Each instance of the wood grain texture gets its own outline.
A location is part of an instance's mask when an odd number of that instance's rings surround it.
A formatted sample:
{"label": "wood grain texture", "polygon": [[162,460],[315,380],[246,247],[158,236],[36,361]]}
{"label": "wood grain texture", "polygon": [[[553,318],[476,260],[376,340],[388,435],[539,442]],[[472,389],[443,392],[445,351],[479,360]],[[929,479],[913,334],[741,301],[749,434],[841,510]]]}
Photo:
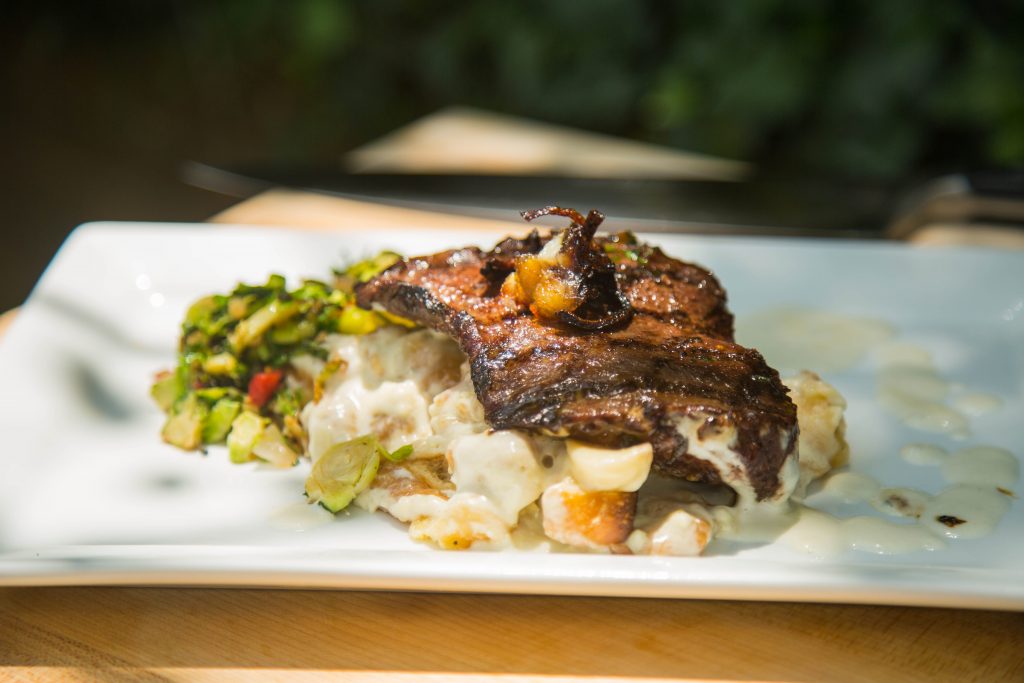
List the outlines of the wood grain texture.
{"label": "wood grain texture", "polygon": [[1024,228],[976,224],[963,225],[959,224],[934,224],[922,227],[909,236],[908,240],[916,245],[931,246],[954,247],[960,246],[983,247],[1008,250],[1013,249],[1024,249]]}
{"label": "wood grain texture", "polygon": [[[455,230],[492,231],[498,237],[509,232],[525,232],[530,229],[526,223],[518,220],[508,222],[390,206],[292,190],[274,189],[255,196],[212,217],[212,223],[321,229],[352,232],[417,228],[425,230]],[[510,218],[519,219],[513,214]]]}
{"label": "wood grain texture", "polygon": [[592,177],[684,178],[728,181],[742,179],[754,170],[748,163],[699,154],[476,109],[450,107],[421,118],[346,155],[345,163],[348,168],[362,172],[535,174]]}
{"label": "wood grain texture", "polygon": [[88,674],[168,677],[176,671],[206,672],[269,671],[480,675],[490,674],[632,678],[690,678],[720,680],[821,681],[1024,681],[1024,614],[912,608],[701,601],[365,592],[147,588],[0,588],[0,664],[8,673],[63,670]]}

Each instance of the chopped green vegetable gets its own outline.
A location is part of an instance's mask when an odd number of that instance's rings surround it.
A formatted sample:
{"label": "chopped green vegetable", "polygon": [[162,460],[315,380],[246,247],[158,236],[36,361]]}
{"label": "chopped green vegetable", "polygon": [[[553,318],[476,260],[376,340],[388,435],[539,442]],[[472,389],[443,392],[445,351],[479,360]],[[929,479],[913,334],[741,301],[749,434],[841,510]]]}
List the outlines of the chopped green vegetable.
{"label": "chopped green vegetable", "polygon": [[356,335],[367,334],[379,328],[383,323],[380,317],[373,312],[362,309],[354,305],[350,305],[345,307],[342,311],[338,329],[342,334],[351,334]]}
{"label": "chopped green vegetable", "polygon": [[159,407],[165,412],[169,412],[177,401],[185,392],[185,388],[180,376],[175,372],[165,371],[158,374],[151,388],[151,395],[154,399]]}
{"label": "chopped green vegetable", "polygon": [[207,406],[194,393],[189,395],[173,407],[172,411],[162,430],[162,437],[166,442],[186,450],[192,450],[198,448],[202,443],[202,434],[203,426],[208,410]]}
{"label": "chopped green vegetable", "polygon": [[230,460],[235,463],[241,463],[250,461],[254,459],[252,452],[253,448],[264,432],[265,427],[269,424],[269,420],[251,412],[243,411],[232,421],[230,432],[227,436],[227,442]]}
{"label": "chopped green vegetable", "polygon": [[222,352],[213,355],[203,361],[202,368],[205,372],[211,375],[231,375],[237,370],[238,366],[237,358],[231,354],[226,352]]}
{"label": "chopped green vegetable", "polygon": [[399,261],[402,257],[397,253],[389,251],[384,251],[369,259],[364,260],[351,265],[342,271],[341,275],[350,278],[357,283],[361,283],[366,282]]}
{"label": "chopped green vegetable", "polygon": [[[285,277],[274,274],[262,285],[239,284],[231,292],[203,297],[189,307],[182,325],[177,369],[158,374],[150,391],[159,408],[169,415],[164,428],[166,441],[187,449],[199,448],[205,443],[220,443],[231,434],[224,427],[240,420],[261,434],[272,423],[284,433],[285,447],[301,451],[301,429],[286,428],[286,417],[294,422],[303,405],[314,395],[319,396],[328,377],[339,365],[330,363],[323,340],[328,333],[366,334],[386,324],[412,324],[406,320],[357,308],[352,292],[315,280],[306,280],[294,291],[287,291]],[[329,362],[312,388],[300,392],[288,366],[292,358],[304,354]],[[388,252],[347,269],[361,282],[398,260],[398,255]],[[241,439],[247,433],[244,428],[234,438],[233,460],[246,461],[252,459],[252,439]],[[253,415],[239,414],[243,407]],[[252,419],[264,419],[257,425]]]}
{"label": "chopped green vegetable", "polygon": [[272,407],[272,411],[275,415],[286,416],[296,416],[306,402],[305,393],[298,389],[286,389],[279,392],[275,395]]}
{"label": "chopped green vegetable", "polygon": [[227,306],[227,312],[230,317],[235,320],[240,320],[249,314],[249,305],[251,302],[251,297],[232,296],[229,300]]}
{"label": "chopped green vegetable", "polygon": [[303,319],[298,321],[293,320],[283,325],[278,326],[271,330],[269,334],[269,338],[274,344],[281,345],[286,345],[295,344],[316,334],[317,330],[317,326],[314,321],[307,320]]}
{"label": "chopped green vegetable", "polygon": [[202,439],[204,443],[219,443],[224,441],[231,429],[234,420],[241,410],[242,404],[238,399],[224,398],[215,403],[206,418],[202,430]]}
{"label": "chopped green vegetable", "polygon": [[240,398],[241,394],[237,389],[230,387],[219,386],[217,387],[211,387],[196,389],[192,392],[199,398],[207,402],[209,406],[225,397]]}
{"label": "chopped green vegetable", "polygon": [[417,323],[403,317],[396,315],[383,310],[375,311],[374,312],[386,321],[390,323],[408,328],[413,328],[417,327]]}
{"label": "chopped green vegetable", "polygon": [[204,297],[192,305],[186,314],[185,321],[185,328],[206,337],[219,334],[232,320],[224,308],[228,298],[220,295]]}
{"label": "chopped green vegetable", "polygon": [[410,443],[402,446],[390,453],[386,454],[387,459],[393,462],[399,462],[404,460],[413,454],[413,447]]}
{"label": "chopped green vegetable", "polygon": [[305,280],[299,288],[291,292],[291,296],[296,299],[305,300],[321,300],[330,297],[334,291],[326,284],[322,282],[314,280]]}
{"label": "chopped green vegetable", "polygon": [[618,265],[627,261],[635,262],[641,265],[646,265],[650,254],[650,247],[640,245],[634,234],[630,232],[625,232],[610,236],[609,241],[604,244],[604,251],[614,265]]}
{"label": "chopped green vegetable", "polygon": [[219,296],[207,296],[193,303],[188,310],[185,317],[185,323],[193,327],[199,328],[209,324],[212,319],[217,313],[222,304]]}
{"label": "chopped green vegetable", "polygon": [[323,454],[314,465],[305,485],[306,495],[311,503],[318,503],[331,512],[335,513],[347,507],[355,497],[371,484],[378,470],[382,456],[388,458],[388,454],[374,435],[366,435],[355,439],[334,445]]}
{"label": "chopped green vegetable", "polygon": [[313,396],[313,401],[318,403],[322,397],[324,389],[328,381],[341,369],[347,366],[346,362],[339,358],[333,358],[326,361],[324,366],[314,381]]}
{"label": "chopped green vegetable", "polygon": [[279,467],[290,467],[296,464],[299,456],[290,446],[279,428],[274,424],[268,424],[262,435],[256,442],[252,449],[252,455],[272,465]]}
{"label": "chopped green vegetable", "polygon": [[300,309],[298,303],[293,301],[283,302],[275,299],[248,317],[238,322],[237,326],[228,336],[228,343],[232,350],[237,353],[254,344],[273,326],[282,323],[298,313]]}

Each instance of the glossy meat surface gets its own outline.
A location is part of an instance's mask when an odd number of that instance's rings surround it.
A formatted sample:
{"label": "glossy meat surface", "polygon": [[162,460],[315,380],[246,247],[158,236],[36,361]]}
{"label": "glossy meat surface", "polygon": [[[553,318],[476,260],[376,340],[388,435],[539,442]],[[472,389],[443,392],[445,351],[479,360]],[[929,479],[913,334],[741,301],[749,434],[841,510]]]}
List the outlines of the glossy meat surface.
{"label": "glossy meat surface", "polygon": [[403,260],[357,289],[358,303],[367,308],[376,306],[453,336],[470,359],[473,383],[489,424],[496,429],[514,428],[619,447],[645,441],[653,443],[656,470],[666,475],[707,483],[722,483],[722,466],[697,455],[681,425],[699,423],[699,439],[721,437],[740,460],[727,466],[740,467],[759,501],[780,495],[780,468],[797,446],[796,410],[778,376],[757,352],[733,343],[733,322],[722,287],[709,270],[668,257],[655,247],[634,243],[626,235],[596,238],[593,245],[611,257],[619,289],[633,309],[628,321],[611,329],[585,330],[535,317],[528,307],[501,293],[501,279],[516,256],[537,251],[547,240],[535,234],[523,240],[507,239],[490,252],[468,248]]}

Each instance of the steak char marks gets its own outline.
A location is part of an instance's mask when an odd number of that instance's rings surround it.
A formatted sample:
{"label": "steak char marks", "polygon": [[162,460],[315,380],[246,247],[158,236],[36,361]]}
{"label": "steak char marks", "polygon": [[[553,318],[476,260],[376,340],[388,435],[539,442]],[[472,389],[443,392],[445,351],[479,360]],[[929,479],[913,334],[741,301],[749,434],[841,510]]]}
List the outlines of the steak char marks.
{"label": "steak char marks", "polygon": [[[615,315],[615,325],[601,329],[590,329],[539,316],[501,287],[518,262],[539,251],[550,238],[533,233],[525,239],[507,239],[488,252],[472,247],[403,260],[356,289],[359,306],[377,307],[447,334],[456,340],[469,358],[473,383],[489,424],[496,429],[519,429],[617,448],[645,441],[653,445],[655,470],[667,476],[711,484],[725,483],[759,501],[784,499],[790,493],[780,474],[789,457],[796,467],[797,412],[777,374],[756,351],[733,342],[733,318],[727,308],[725,292],[710,271],[666,256],[659,248],[637,243],[629,234],[589,239],[601,217],[594,211],[585,221],[581,217],[561,234],[562,246],[587,242],[592,268],[615,274],[601,286],[618,287],[618,293],[588,292],[590,309],[601,308],[599,300],[628,302],[632,315]],[[722,459],[708,455],[728,447]]]}

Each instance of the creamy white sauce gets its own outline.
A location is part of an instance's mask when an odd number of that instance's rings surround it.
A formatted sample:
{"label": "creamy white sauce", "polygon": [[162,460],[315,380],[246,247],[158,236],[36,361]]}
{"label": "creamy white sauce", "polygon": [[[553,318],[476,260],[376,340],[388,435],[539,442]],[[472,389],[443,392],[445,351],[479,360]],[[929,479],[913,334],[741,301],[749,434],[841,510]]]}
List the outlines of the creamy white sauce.
{"label": "creamy white sauce", "polygon": [[827,478],[823,486],[823,491],[836,496],[845,503],[855,503],[874,499],[880,493],[881,485],[874,478],[857,472],[847,471],[836,473]]}
{"label": "creamy white sauce", "polygon": [[[447,547],[612,551],[580,536],[569,512],[552,502],[542,511],[544,496],[612,491],[625,495],[643,484],[635,527],[625,546],[638,553],[699,554],[710,536],[743,543],[779,542],[822,558],[850,551],[891,554],[940,549],[951,538],[976,538],[992,532],[1011,504],[1011,487],[1019,479],[1019,462],[1010,451],[990,446],[965,447],[951,454],[935,444],[907,444],[899,454],[909,464],[937,467],[952,486],[934,496],[916,489],[886,487],[867,475],[848,471],[835,473],[823,482],[822,492],[849,504],[868,503],[882,514],[902,519],[899,523],[879,517],[840,518],[788,500],[802,476],[796,458],[789,458],[781,470],[782,489],[774,501],[758,502],[736,451],[736,432],[727,428],[698,434],[701,418],[680,419],[677,428],[690,442],[690,453],[713,464],[740,499],[732,508],[700,503],[683,483],[648,476],[651,460],[649,444],[618,450],[576,445],[576,457],[566,456],[566,440],[488,429],[462,356],[451,341],[432,332],[386,329],[363,338],[339,337],[332,340],[331,354],[344,366],[328,383],[322,401],[306,407],[302,417],[310,436],[310,455],[315,459],[335,442],[377,432],[389,449],[412,443],[415,458],[447,457],[454,491],[396,496],[384,489],[368,489],[356,499],[359,506],[369,510],[381,508],[410,525],[411,536]],[[893,330],[882,322],[816,312],[787,311],[784,315],[770,313],[758,323],[777,344],[741,339],[759,346],[772,363],[784,366],[783,348],[797,367],[809,365],[824,369],[849,368],[874,349],[879,402],[910,426],[963,439],[969,432],[969,416],[999,408],[999,397],[967,391],[939,374],[927,348],[891,341]],[[845,451],[840,452],[844,399],[816,376],[806,373],[789,383],[801,401],[801,446],[809,455],[803,478],[808,481],[845,462]],[[275,515],[274,525],[299,531],[330,516],[304,505]],[[310,378],[316,376],[323,364],[304,358],[296,362]]]}
{"label": "creamy white sauce", "polygon": [[422,517],[434,517],[443,514],[449,501],[447,498],[431,494],[416,494],[394,497],[387,490],[371,487],[360,494],[355,501],[358,506],[370,512],[383,509],[401,522],[410,522]]}
{"label": "creamy white sauce", "polygon": [[935,367],[931,352],[920,345],[897,341],[888,341],[877,346],[873,351],[873,357],[877,365],[883,367],[914,367],[931,369]]}
{"label": "creamy white sauce", "polygon": [[703,552],[711,536],[711,525],[699,515],[694,514],[682,507],[677,507],[658,516],[656,521],[648,525],[638,524],[625,543],[634,554],[642,554],[676,556],[697,556]]}
{"label": "creamy white sauce", "polygon": [[848,504],[868,503],[878,511],[890,516],[909,518],[916,518],[920,516],[924,507],[931,498],[929,494],[912,488],[900,487],[884,487],[874,478],[862,473],[847,471],[833,474],[825,482],[822,488],[822,492],[829,494]]}
{"label": "creamy white sauce", "polygon": [[923,402],[895,397],[890,395],[881,397],[881,403],[903,418],[907,425],[923,431],[943,434],[947,434],[956,439],[966,439],[971,433],[967,418],[958,412],[936,403]]}
{"label": "creamy white sauce", "polygon": [[919,374],[912,376],[905,372],[887,371],[880,372],[877,396],[879,404],[911,427],[924,431],[948,435],[954,438],[963,439],[970,435],[970,423],[967,416],[941,402],[945,395],[945,391],[939,392],[939,386],[948,390],[948,385],[940,378]]}
{"label": "creamy white sauce", "polygon": [[759,508],[773,503],[782,505],[787,501],[799,482],[800,476],[799,464],[795,451],[784,461],[779,471],[779,486],[774,496],[766,501],[759,501],[749,478],[746,464],[736,450],[737,436],[735,427],[731,425],[708,430],[702,435],[700,430],[707,420],[702,416],[698,414],[676,418],[676,429],[687,441],[689,454],[710,464],[717,470],[722,482],[732,488],[738,496],[737,505],[742,508]]}
{"label": "creamy white sauce", "polygon": [[885,366],[878,372],[878,380],[879,390],[897,392],[908,397],[919,399],[923,401],[941,402],[948,396],[952,383],[939,375],[934,368],[919,366],[904,366]]}
{"label": "creamy white sauce", "polygon": [[509,431],[498,431],[460,437],[454,441],[448,452],[452,483],[460,493],[466,492],[480,495],[489,501],[500,518],[510,527],[516,524],[520,511],[539,497],[544,490],[545,470],[538,461],[538,457],[528,436],[519,432]]}
{"label": "creamy white sauce", "polygon": [[918,443],[905,445],[900,451],[900,455],[903,460],[911,464],[922,466],[932,466],[941,464],[948,455],[948,451],[941,447],[932,444]]}
{"label": "creamy white sauce", "polygon": [[269,517],[269,522],[272,527],[279,530],[301,532],[330,523],[335,518],[332,514],[318,505],[311,505],[304,501],[298,501],[273,511]]}
{"label": "creamy white sauce", "polygon": [[829,514],[807,507],[800,507],[794,522],[777,540],[785,546],[822,558],[836,557],[849,550],[849,544],[841,533],[840,520]]}
{"label": "creamy white sauce", "polygon": [[867,499],[878,511],[891,515],[918,519],[920,527],[934,535],[954,539],[979,538],[992,533],[1008,510],[1013,498],[1012,488],[1019,479],[1020,468],[1018,459],[1007,449],[984,445],[963,448],[951,453],[936,445],[917,443],[904,446],[899,455],[913,465],[936,467],[951,486],[935,495],[909,488],[879,488],[875,496],[867,497],[872,485],[864,475],[845,477],[843,472],[830,478],[823,489],[844,496],[849,503]]}
{"label": "creamy white sauce", "polygon": [[880,404],[910,426],[925,431],[949,435],[962,440],[971,434],[970,417],[990,413],[1002,406],[1002,400],[993,394],[971,391],[941,375],[928,349],[912,344],[891,342],[876,349],[875,358],[878,366],[877,393]]}
{"label": "creamy white sauce", "polygon": [[946,544],[918,525],[897,524],[875,517],[855,517],[841,522],[842,536],[851,549],[864,552],[887,555],[902,554],[924,550],[932,551],[944,548]]}
{"label": "creamy white sauce", "polygon": [[958,485],[946,489],[933,498],[925,507],[921,515],[921,523],[933,533],[955,539],[967,539],[983,537],[991,534],[1010,507],[1011,499],[994,488]]}
{"label": "creamy white sauce", "polygon": [[770,543],[775,541],[799,520],[800,505],[787,505],[759,510],[753,513],[745,513],[734,508],[717,507],[712,510],[712,519],[716,527],[716,537],[742,543]]}
{"label": "creamy white sauce", "polygon": [[542,514],[538,506],[535,502],[523,510],[520,514],[518,523],[510,535],[511,546],[518,550],[536,552],[572,552],[574,548],[556,542],[545,535],[542,520]]}
{"label": "creamy white sauce", "polygon": [[894,340],[895,330],[885,322],[811,309],[786,308],[768,311],[737,320],[737,337],[740,342],[758,349],[774,367],[792,369],[811,367],[823,373],[850,369],[870,354],[877,369],[877,398],[880,405],[907,425],[919,430],[964,439],[971,434],[970,417],[996,411],[1002,404],[1001,398],[993,395],[968,390],[939,373],[930,351],[921,345]]}
{"label": "creamy white sauce", "polygon": [[496,513],[493,503],[485,497],[477,494],[460,492],[446,500],[437,497],[438,505],[435,511],[410,520],[410,535],[417,540],[428,541],[448,549],[466,549],[473,547],[480,549],[505,549],[511,544],[509,525]]}
{"label": "creamy white sauce", "polygon": [[1009,489],[1020,479],[1020,463],[1016,456],[1007,449],[988,445],[981,445],[962,448],[950,454],[946,449],[932,444],[919,443],[906,445],[900,452],[901,457],[910,464],[938,467],[945,480],[952,484],[961,484],[998,487]]}
{"label": "creamy white sauce", "polygon": [[857,517],[842,519],[808,507],[800,507],[797,521],[779,539],[783,544],[821,558],[829,558],[838,556],[849,550],[886,555],[941,549],[946,545],[940,538],[915,524],[898,524],[876,517]]}
{"label": "creamy white sauce", "polygon": [[901,487],[895,488],[883,488],[869,501],[875,509],[890,516],[912,518],[917,519],[922,515],[926,505],[932,499],[931,495],[916,489]]}
{"label": "creamy white sauce", "polygon": [[1011,452],[1005,449],[991,446],[977,446],[957,450],[941,463],[941,471],[945,479],[952,484],[960,484],[1009,488],[1019,480],[1019,462]]}
{"label": "creamy white sauce", "polygon": [[[885,487],[873,478],[858,472],[837,472],[824,481],[821,492],[848,504],[867,503],[885,515],[908,520],[901,524],[867,516],[842,519],[808,507],[796,507],[779,515],[760,528],[750,520],[718,515],[718,537],[769,541],[784,528],[780,538],[787,545],[820,556],[832,556],[851,550],[890,554],[938,549],[946,538],[976,538],[992,532],[1008,509],[1019,474],[1019,462],[1012,452],[990,446],[973,446],[952,452],[933,444],[915,443],[901,448],[900,457],[912,465],[937,467],[951,487],[934,495],[917,489]],[[813,311],[790,310],[766,312],[739,325],[743,341],[758,347],[771,363],[790,367],[809,366],[822,370],[851,368],[869,353],[874,363],[878,404],[911,428],[965,440],[971,433],[971,417],[995,411],[1003,405],[999,396],[970,390],[940,374],[930,351],[923,346],[892,339],[894,331],[883,323]]]}
{"label": "creamy white sauce", "polygon": [[911,464],[937,467],[952,486],[934,495],[916,489],[883,487],[870,476],[855,472],[840,472],[830,475],[821,490],[849,504],[868,502],[877,510],[887,515],[915,520],[913,524],[894,524],[878,518],[860,517],[841,519],[812,508],[799,509],[799,518],[781,539],[785,544],[818,556],[830,557],[849,549],[888,554],[938,549],[943,545],[930,542],[938,538],[961,539],[983,537],[993,532],[1010,506],[1013,494],[1009,488],[1019,480],[1019,462],[1009,450],[991,446],[977,446],[961,449],[951,454],[940,447],[928,444],[911,444],[901,449],[901,456]]}
{"label": "creamy white sauce", "polygon": [[843,371],[859,363],[873,346],[893,336],[893,328],[883,321],[867,318],[857,318],[819,310],[784,308],[739,318],[737,322],[737,340],[744,345],[758,349],[773,367],[794,370],[811,367],[820,373]]}
{"label": "creamy white sauce", "polygon": [[953,398],[953,403],[954,407],[961,412],[969,416],[978,416],[990,413],[999,409],[1003,404],[1002,399],[996,395],[979,392],[970,392]]}
{"label": "creamy white sauce", "polygon": [[[457,380],[459,356],[453,356],[451,350],[454,342],[440,335],[424,330],[409,333],[388,327],[364,337],[333,335],[326,340],[331,358],[342,366],[326,383],[321,401],[308,403],[300,416],[309,436],[308,452],[314,463],[331,445],[371,433],[377,435],[386,449],[392,450],[432,435],[428,410],[434,393],[445,387],[438,377],[449,377],[449,384]],[[399,360],[409,354],[419,358],[423,364],[403,375],[398,368]],[[312,374],[312,366],[303,370]]]}

